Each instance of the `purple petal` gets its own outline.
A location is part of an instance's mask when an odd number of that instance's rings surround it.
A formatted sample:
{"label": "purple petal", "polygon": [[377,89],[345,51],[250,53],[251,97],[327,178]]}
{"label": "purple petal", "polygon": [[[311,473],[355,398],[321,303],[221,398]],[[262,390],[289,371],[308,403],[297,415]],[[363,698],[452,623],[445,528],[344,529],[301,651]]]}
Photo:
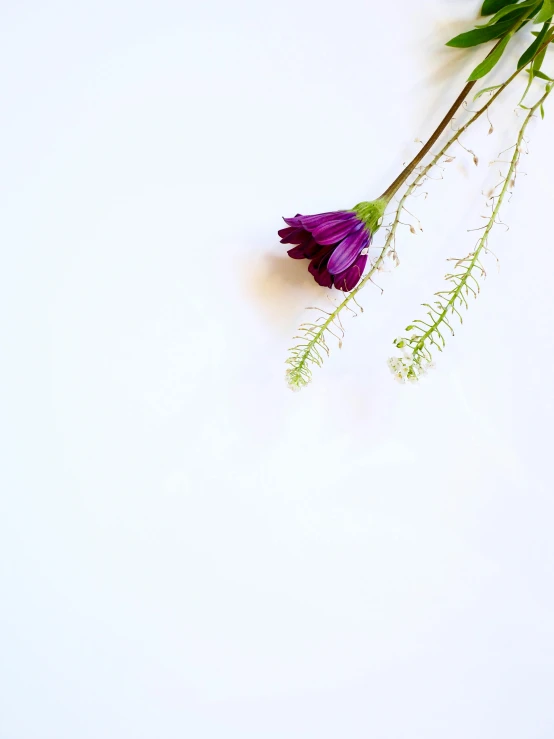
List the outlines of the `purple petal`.
{"label": "purple petal", "polygon": [[344,219],[340,220],[330,221],[312,230],[313,238],[319,243],[323,245],[335,244],[343,239],[354,230],[359,230],[363,225],[362,223],[351,219]]}
{"label": "purple petal", "polygon": [[349,292],[356,286],[361,278],[367,262],[367,254],[360,254],[352,265],[344,271],[334,276],[334,284],[337,289]]}
{"label": "purple petal", "polygon": [[329,261],[328,268],[331,274],[338,274],[344,271],[352,265],[361,252],[369,243],[369,233],[365,227],[348,235],[337,247],[333,253]]}
{"label": "purple petal", "polygon": [[295,259],[299,259],[306,258],[310,260],[321,255],[325,254],[329,257],[328,247],[321,246],[311,238],[306,242],[304,242],[287,251],[290,256]]}
{"label": "purple petal", "polygon": [[316,256],[320,250],[326,250],[327,248],[326,246],[322,246],[319,244],[312,238],[311,240],[304,245],[305,254],[306,258],[310,259],[316,257]]}
{"label": "purple petal", "polygon": [[281,238],[281,243],[285,244],[289,243],[294,244],[298,244],[305,243],[311,239],[310,233],[301,227],[300,228],[290,227],[278,231],[278,234]]}
{"label": "purple petal", "polygon": [[312,231],[330,221],[347,220],[358,219],[355,213],[351,211],[336,211],[334,212],[323,213],[309,216],[300,216],[299,220],[300,220],[302,226],[308,230]]}
{"label": "purple petal", "polygon": [[318,284],[325,287],[331,288],[333,283],[333,278],[327,268],[328,261],[335,247],[327,246],[320,249],[317,254],[310,263],[308,269]]}
{"label": "purple petal", "polygon": [[308,269],[314,278],[314,279],[319,285],[324,287],[331,288],[333,284],[333,277],[328,271],[325,267],[317,269],[313,266],[313,260],[309,265]]}
{"label": "purple petal", "polygon": [[283,219],[288,226],[295,227],[301,227],[300,216],[298,213],[295,217],[291,218],[287,218],[283,217]]}
{"label": "purple petal", "polygon": [[314,253],[313,262],[318,269],[321,266],[326,266],[329,259],[333,252],[335,247],[330,245],[324,246],[318,245],[318,249],[316,253]]}
{"label": "purple petal", "polygon": [[287,253],[291,258],[296,259],[302,259],[306,256],[305,252],[305,248],[302,244],[294,247],[287,251]]}

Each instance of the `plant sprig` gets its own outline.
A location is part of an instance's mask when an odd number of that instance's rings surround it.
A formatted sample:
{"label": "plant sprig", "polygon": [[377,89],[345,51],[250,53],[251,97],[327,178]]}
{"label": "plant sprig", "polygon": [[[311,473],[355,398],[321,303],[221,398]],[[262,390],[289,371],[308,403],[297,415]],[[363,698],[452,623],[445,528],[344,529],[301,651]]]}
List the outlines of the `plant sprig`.
{"label": "plant sprig", "polygon": [[342,348],[342,336],[344,331],[340,322],[341,313],[350,307],[351,302],[355,302],[356,296],[381,268],[388,254],[394,254],[396,234],[406,201],[423,182],[429,173],[447,153],[464,132],[480,118],[519,73],[518,69],[503,83],[483,106],[462,126],[455,132],[441,149],[413,179],[398,202],[392,223],[388,227],[388,232],[384,243],[377,257],[358,285],[330,312],[323,311],[319,321],[303,323],[298,329],[299,333],[295,338],[300,339],[300,343],[289,349],[290,355],[287,359],[287,380],[292,389],[300,389],[309,383],[312,376],[311,365],[321,367],[325,357],[329,355],[330,351],[327,339],[334,334],[333,329],[340,331],[339,348]]}
{"label": "plant sprig", "polygon": [[424,374],[433,361],[433,348],[442,351],[446,344],[445,335],[448,331],[454,336],[454,329],[451,324],[453,318],[457,318],[461,324],[464,320],[460,311],[469,307],[468,297],[477,298],[480,291],[479,280],[487,275],[480,256],[487,252],[490,233],[495,225],[506,196],[513,188],[522,149],[522,144],[528,124],[539,109],[541,110],[546,99],[554,87],[554,83],[548,81],[544,93],[534,105],[528,109],[519,131],[507,172],[495,189],[500,188],[499,194],[491,196],[492,202],[491,214],[473,251],[463,258],[448,260],[454,262],[454,269],[444,277],[450,283],[450,287],[435,293],[435,300],[422,305],[428,309],[426,319],[415,319],[405,330],[411,334],[394,339],[395,346],[402,350],[403,356],[390,358],[389,366],[399,381],[416,381],[420,375]]}
{"label": "plant sprig", "polygon": [[[468,78],[469,81],[474,81],[483,77],[491,71],[500,60],[512,38],[529,22],[544,24],[542,33],[546,34],[554,15],[554,0],[498,0],[485,0],[481,10],[481,16],[493,16],[488,22],[473,29],[458,35],[447,42],[447,46],[458,48],[468,48],[480,45],[492,40],[498,40],[498,42],[486,58],[475,67]],[[518,69],[524,67],[534,55],[537,48],[541,45],[542,39],[536,38],[521,56],[517,65]]]}
{"label": "plant sprig", "polygon": [[[476,81],[469,81],[464,89],[422,149],[380,198],[388,203],[403,184],[408,183],[395,211],[393,220],[387,227],[387,235],[378,255],[358,284],[331,312],[321,310],[321,316],[314,322],[305,322],[299,327],[298,344],[289,349],[290,354],[286,361],[288,383],[292,389],[300,389],[311,381],[313,365],[321,366],[330,352],[328,340],[333,336],[341,349],[344,332],[341,317],[344,310],[352,310],[351,303],[356,303],[356,296],[382,267],[387,255],[397,261],[395,245],[397,231],[407,198],[411,196],[451,147],[461,136],[492,104],[524,68],[528,68],[531,79],[537,78],[552,82],[540,69],[547,47],[554,40],[554,30],[548,22],[541,31],[533,34],[537,37],[525,54],[527,64],[519,66],[503,84],[485,88],[475,96],[474,101],[487,92],[492,93],[490,99],[460,128],[450,138],[435,156],[424,166],[420,165],[446,126],[463,102]],[[484,0],[482,15],[492,14],[510,3],[503,0]],[[470,264],[464,259],[456,260],[457,266],[451,277],[455,288],[459,286],[457,269],[461,271]],[[433,306],[429,306],[433,323],[438,314],[433,312]],[[533,110],[539,106],[542,116],[545,112],[540,100]],[[413,172],[417,173],[411,182],[407,182]],[[469,276],[463,283],[473,285]],[[534,9],[534,4],[526,3],[526,8]],[[471,269],[478,268],[479,263],[475,261]],[[512,21],[512,15],[507,18]]]}

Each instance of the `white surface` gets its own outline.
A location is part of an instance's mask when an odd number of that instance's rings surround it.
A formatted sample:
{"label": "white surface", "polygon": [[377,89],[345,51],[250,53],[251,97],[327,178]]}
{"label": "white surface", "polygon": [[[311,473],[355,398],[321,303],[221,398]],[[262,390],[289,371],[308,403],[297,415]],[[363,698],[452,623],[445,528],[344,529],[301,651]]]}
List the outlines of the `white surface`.
{"label": "white surface", "polygon": [[487,122],[466,142],[481,158],[477,169],[462,149],[426,202],[411,201],[426,230],[417,238],[403,230],[398,245],[402,265],[364,294],[364,317],[346,320],[347,337],[306,392],[296,395],[285,389],[283,360],[305,306],[327,302],[302,265],[287,259],[275,236],[282,215],[344,207],[380,194],[454,98],[481,51],[467,58],[441,44],[475,19],[478,2],[443,0],[378,4],[369,0],[206,3],[101,1],[4,3],[1,33],[2,107],[2,439],[0,736],[4,739],[407,739],[544,739],[554,736],[554,613],[552,516],[552,203],[552,103],[545,122],[532,127],[530,150],[518,188],[491,243],[503,266],[499,274],[493,261],[481,296],[426,383],[416,388],[394,384],[385,365],[394,338],[442,283],[446,258],[470,252],[483,208],[482,189],[496,177],[486,164],[515,138],[514,96],[491,116],[499,135],[486,137]]}

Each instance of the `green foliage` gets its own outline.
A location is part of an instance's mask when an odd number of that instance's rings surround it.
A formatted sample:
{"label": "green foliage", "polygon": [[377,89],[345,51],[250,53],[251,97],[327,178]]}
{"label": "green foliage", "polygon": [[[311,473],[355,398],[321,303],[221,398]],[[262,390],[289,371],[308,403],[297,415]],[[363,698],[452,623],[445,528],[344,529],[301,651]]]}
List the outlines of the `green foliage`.
{"label": "green foliage", "polygon": [[540,71],[535,71],[533,74],[534,77],[550,82],[554,82],[554,79],[550,77],[544,73]]}
{"label": "green foliage", "polygon": [[413,366],[423,369],[433,361],[432,351],[436,349],[442,352],[446,344],[445,333],[448,332],[454,336],[453,317],[463,324],[463,318],[460,310],[469,308],[468,298],[472,297],[476,298],[480,291],[479,278],[485,277],[485,270],[479,259],[480,248],[473,253],[461,259],[454,259],[454,270],[444,278],[451,284],[450,288],[435,293],[435,301],[423,304],[427,311],[426,319],[416,319],[406,329],[411,335],[394,340],[395,345],[404,350],[409,359],[407,366]]}
{"label": "green foliage", "polygon": [[550,82],[550,78],[545,75],[540,70],[546,54],[547,47],[545,47],[537,54],[535,50],[536,55],[531,65],[529,70],[527,70],[529,76],[528,83],[519,104],[523,108],[522,103],[530,89],[535,78],[545,79]]}
{"label": "green foliage", "polygon": [[473,100],[475,101],[479,98],[484,94],[488,92],[490,92],[499,88],[503,86],[499,84],[499,85],[490,86],[485,88],[484,88],[475,94]]}
{"label": "green foliage", "polygon": [[520,69],[528,64],[542,44],[549,30],[549,23],[545,22],[542,29],[537,35],[535,39],[525,52],[523,53],[518,62],[517,68]]}
{"label": "green foliage", "polygon": [[554,0],[544,0],[542,9],[536,19],[536,23],[549,21],[553,17],[554,13]]}
{"label": "green foliage", "polygon": [[511,4],[513,0],[484,0],[481,10],[481,15],[484,16],[492,15],[504,7]]}
{"label": "green foliage", "polygon": [[510,33],[501,40],[492,51],[473,71],[468,78],[469,81],[474,81],[483,77],[491,71],[492,69],[498,62],[502,56],[508,44],[512,37],[513,33]]}
{"label": "green foliage", "polygon": [[515,11],[531,8],[534,6],[538,9],[539,5],[538,0],[525,0],[525,2],[509,4],[498,11],[488,22],[484,27],[491,26],[501,19]]}
{"label": "green foliage", "polygon": [[312,375],[311,365],[322,367],[324,355],[329,356],[329,350],[326,340],[327,327],[314,323],[303,323],[299,329],[299,335],[294,338],[300,339],[301,343],[290,349],[290,355],[286,362],[288,366],[286,374],[288,384],[294,390],[299,390],[306,386],[311,381]]}
{"label": "green foliage", "polygon": [[[447,42],[447,46],[458,48],[468,48],[482,44],[495,39],[501,39],[501,41],[483,62],[475,68],[468,80],[475,80],[484,76],[497,64],[503,53],[511,36],[516,33],[538,13],[540,19],[545,11],[542,3],[548,3],[554,10],[554,0],[524,0],[520,2],[510,2],[503,0],[493,0],[489,2],[485,1],[482,8],[482,15],[492,15],[491,19],[484,25],[458,35]],[[541,41],[537,45],[524,52],[528,62],[532,57],[535,51],[540,45]]]}
{"label": "green foliage", "polygon": [[485,26],[460,34],[449,41],[446,45],[455,48],[467,48],[479,45],[486,42],[502,37],[505,33],[509,32],[513,25],[513,21],[509,20],[504,20],[492,26]]}

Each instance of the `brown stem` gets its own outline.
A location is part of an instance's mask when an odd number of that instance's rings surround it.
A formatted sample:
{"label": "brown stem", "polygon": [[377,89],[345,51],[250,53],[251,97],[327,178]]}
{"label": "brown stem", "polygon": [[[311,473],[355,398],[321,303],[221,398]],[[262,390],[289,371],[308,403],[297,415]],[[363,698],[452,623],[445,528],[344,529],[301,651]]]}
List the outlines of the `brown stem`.
{"label": "brown stem", "polygon": [[[429,151],[444,130],[467,96],[477,81],[468,81],[458,97],[455,101],[430,138],[419,152],[410,163],[409,163],[381,196],[382,199],[388,202],[406,180],[416,167]],[[533,6],[523,17],[518,19],[507,33],[508,34],[517,32],[527,21],[529,16],[535,12],[536,6]],[[503,41],[504,37],[496,43],[487,56],[490,56],[494,51]]]}
{"label": "brown stem", "polygon": [[457,111],[477,81],[469,81],[465,86],[434,132],[426,143],[410,163],[404,169],[380,197],[388,202],[433,146]]}

